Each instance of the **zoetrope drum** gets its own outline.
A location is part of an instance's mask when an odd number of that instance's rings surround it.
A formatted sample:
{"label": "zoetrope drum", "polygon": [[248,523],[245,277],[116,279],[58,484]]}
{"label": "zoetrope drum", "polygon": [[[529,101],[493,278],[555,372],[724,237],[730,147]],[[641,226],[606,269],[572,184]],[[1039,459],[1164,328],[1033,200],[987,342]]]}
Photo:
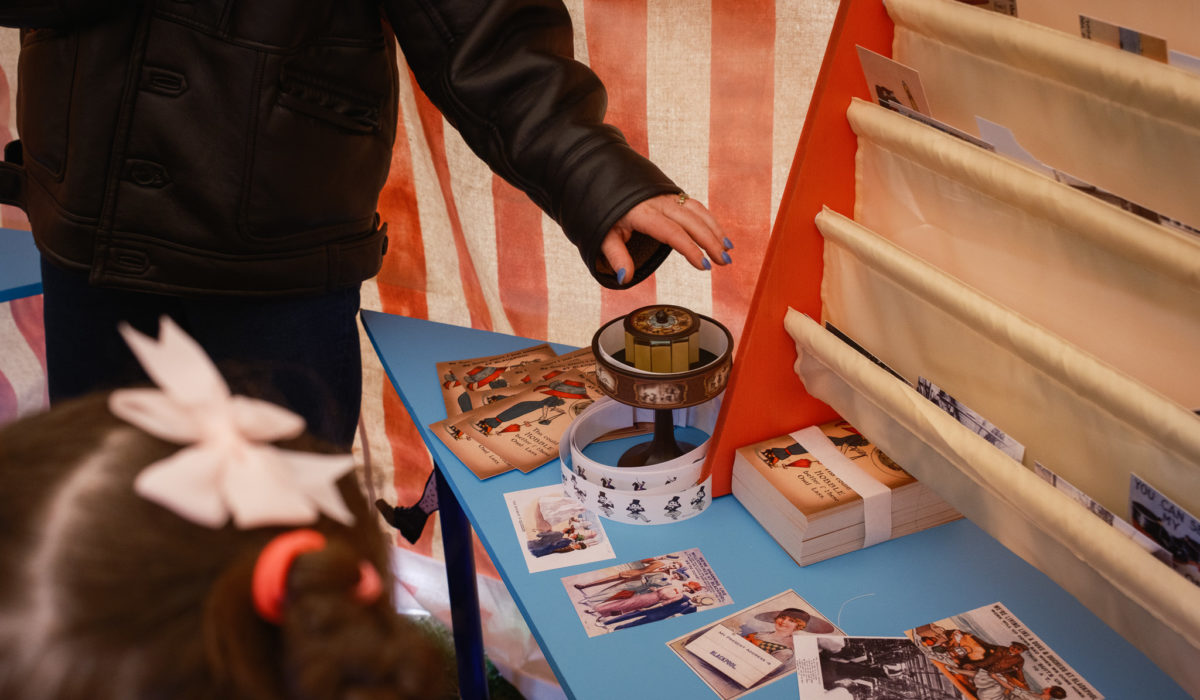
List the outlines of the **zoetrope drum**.
{"label": "zoetrope drum", "polygon": [[[729,330],[714,320],[677,306],[657,305],[642,308],[605,324],[595,333],[592,343],[598,382],[606,397],[593,404],[573,422],[560,443],[564,491],[602,516],[622,521],[649,524],[679,521],[702,512],[711,500],[711,478],[704,469],[709,439],[698,445],[679,443],[674,437],[675,425],[693,426],[711,435],[731,366],[732,340]],[[623,454],[616,465],[602,465],[583,454],[584,447],[610,431],[627,427],[653,416],[654,439],[634,446]]]}

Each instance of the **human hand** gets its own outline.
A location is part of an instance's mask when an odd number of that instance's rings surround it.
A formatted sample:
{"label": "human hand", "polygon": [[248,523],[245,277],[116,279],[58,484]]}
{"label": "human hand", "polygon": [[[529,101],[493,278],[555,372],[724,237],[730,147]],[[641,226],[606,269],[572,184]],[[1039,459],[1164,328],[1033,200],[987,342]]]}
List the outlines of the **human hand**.
{"label": "human hand", "polygon": [[685,257],[694,268],[704,270],[711,269],[712,261],[724,266],[733,262],[728,252],[734,246],[702,203],[683,194],[657,196],[640,202],[616,222],[602,241],[601,251],[617,275],[619,285],[624,283],[635,266],[626,245],[635,230],[671,247]]}

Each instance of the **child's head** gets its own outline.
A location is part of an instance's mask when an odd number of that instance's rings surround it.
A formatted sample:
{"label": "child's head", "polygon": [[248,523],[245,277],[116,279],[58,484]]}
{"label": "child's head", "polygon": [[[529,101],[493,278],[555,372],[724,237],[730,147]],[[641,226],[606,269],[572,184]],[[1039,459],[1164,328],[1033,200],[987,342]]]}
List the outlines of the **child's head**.
{"label": "child's head", "polygon": [[[447,672],[443,655],[417,626],[394,613],[386,583],[381,594],[355,594],[366,563],[379,572],[389,571],[385,542],[351,472],[337,480],[336,488],[354,520],[348,525],[324,515],[302,524],[240,528],[232,521],[215,528],[199,524],[135,493],[135,481],[146,467],[181,455],[190,448],[160,439],[114,415],[108,394],[79,399],[0,429],[0,619],[0,697],[9,698],[324,698],[440,698]],[[324,547],[297,554],[282,578],[280,622],[267,622],[255,609],[251,586],[260,552],[273,539],[300,526],[323,534]],[[288,449],[312,453],[329,451],[304,436],[285,442]]]}

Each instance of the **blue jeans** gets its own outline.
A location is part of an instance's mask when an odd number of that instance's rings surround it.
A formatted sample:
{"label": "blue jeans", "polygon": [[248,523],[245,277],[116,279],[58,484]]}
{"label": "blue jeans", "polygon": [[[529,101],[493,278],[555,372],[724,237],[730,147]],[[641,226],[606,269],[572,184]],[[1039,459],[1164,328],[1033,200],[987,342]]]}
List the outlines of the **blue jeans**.
{"label": "blue jeans", "polygon": [[149,336],[157,337],[160,316],[168,315],[201,344],[221,370],[234,393],[261,398],[283,405],[304,417],[310,433],[347,452],[352,445],[361,406],[362,374],[357,317],[360,301],[358,286],[317,296],[295,298],[220,297],[186,298],[90,286],[86,273],[59,268],[43,259],[42,266],[49,398],[52,404],[96,391],[150,382],[115,328],[122,319]]}

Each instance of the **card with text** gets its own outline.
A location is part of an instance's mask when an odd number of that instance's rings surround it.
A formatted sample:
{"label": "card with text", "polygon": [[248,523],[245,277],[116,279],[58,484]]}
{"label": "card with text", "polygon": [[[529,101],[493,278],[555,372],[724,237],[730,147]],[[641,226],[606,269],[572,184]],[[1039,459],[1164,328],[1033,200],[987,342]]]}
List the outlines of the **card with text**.
{"label": "card with text", "polygon": [[[838,629],[793,590],[789,590],[669,642],[669,646],[705,684],[723,700],[739,697],[785,677],[795,671],[794,637],[799,636],[841,633]],[[758,674],[768,663],[763,654],[780,663],[764,674]]]}
{"label": "card with text", "polygon": [[1131,473],[1130,492],[1131,521],[1136,528],[1167,551],[1171,556],[1173,568],[1194,583],[1200,586],[1200,520],[1160,492],[1153,486],[1136,475]]}
{"label": "card with text", "polygon": [[856,46],[861,66],[873,99],[878,104],[897,103],[924,115],[932,116],[918,73],[915,69],[861,46]]}
{"label": "card with text", "polygon": [[906,635],[960,691],[964,698],[1053,697],[1068,700],[1100,700],[1103,696],[1002,604],[998,602],[905,631]]}

